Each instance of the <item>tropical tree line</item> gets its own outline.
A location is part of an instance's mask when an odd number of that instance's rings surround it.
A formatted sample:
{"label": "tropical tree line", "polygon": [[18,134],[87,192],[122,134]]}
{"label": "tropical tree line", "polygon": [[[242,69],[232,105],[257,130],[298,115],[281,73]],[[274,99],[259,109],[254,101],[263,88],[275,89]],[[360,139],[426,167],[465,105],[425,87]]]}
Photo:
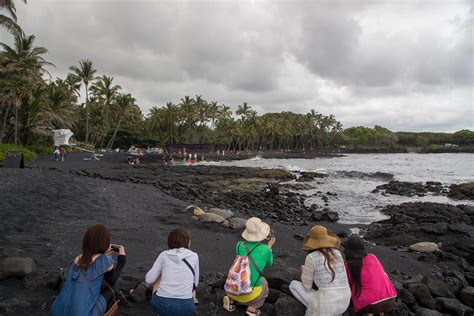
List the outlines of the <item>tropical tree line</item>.
{"label": "tropical tree line", "polygon": [[200,95],[183,97],[177,104],[170,102],[163,106],[154,106],[145,117],[132,94],[123,91],[111,75],[99,75],[91,60],[84,59],[69,68],[69,74],[64,78],[52,78],[47,70],[55,66],[45,59],[48,52],[47,48],[35,46],[35,36],[25,34],[17,23],[16,8],[13,0],[0,0],[0,9],[7,14],[0,14],[0,26],[11,33],[13,44],[0,43],[0,142],[22,145],[48,145],[52,143],[52,129],[70,128],[74,133],[76,140],[92,144],[99,148],[125,147],[132,144],[140,146],[162,146],[175,143],[211,143],[216,148],[231,150],[300,150],[329,148],[339,145],[375,145],[379,146],[440,144],[450,142],[465,145],[473,145],[473,132],[465,130],[454,134],[434,133],[394,133],[380,126],[374,128],[356,127],[343,130],[342,125],[333,115],[324,115],[313,110],[304,114],[288,112],[259,114],[245,102],[232,111],[230,106],[205,99]]}
{"label": "tropical tree line", "polygon": [[362,126],[353,127],[346,129],[340,136],[339,143],[344,145],[357,146],[401,147],[425,147],[433,145],[441,145],[443,146],[451,144],[461,146],[474,146],[474,131],[466,129],[451,133],[417,132],[393,132],[384,127],[375,125],[374,129]]}
{"label": "tropical tree line", "polygon": [[181,99],[179,104],[168,103],[163,107],[153,107],[145,120],[145,134],[149,137],[156,137],[160,143],[211,143],[216,147],[232,150],[291,150],[319,148],[333,144],[342,129],[341,123],[337,121],[333,115],[326,116],[314,111],[304,114],[298,114],[290,112],[272,113],[267,113],[260,115],[246,103],[239,105],[234,113],[229,106],[212,101],[208,101],[198,95],[194,98],[187,96]]}

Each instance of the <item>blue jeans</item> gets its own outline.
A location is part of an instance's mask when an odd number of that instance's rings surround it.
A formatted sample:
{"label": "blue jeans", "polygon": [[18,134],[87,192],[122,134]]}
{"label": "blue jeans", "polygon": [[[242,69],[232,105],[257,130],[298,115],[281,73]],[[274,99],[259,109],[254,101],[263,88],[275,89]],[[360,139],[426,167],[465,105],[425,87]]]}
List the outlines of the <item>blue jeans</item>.
{"label": "blue jeans", "polygon": [[192,298],[188,299],[167,298],[158,296],[154,294],[151,300],[151,304],[155,312],[156,312],[161,316],[185,316],[192,315],[195,309],[194,301]]}

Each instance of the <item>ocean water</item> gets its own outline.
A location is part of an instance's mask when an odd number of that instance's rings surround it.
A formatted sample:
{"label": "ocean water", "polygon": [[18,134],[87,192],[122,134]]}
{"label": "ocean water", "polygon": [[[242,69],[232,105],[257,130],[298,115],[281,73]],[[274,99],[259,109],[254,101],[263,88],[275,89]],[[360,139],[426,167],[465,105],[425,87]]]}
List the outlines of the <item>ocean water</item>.
{"label": "ocean water", "polygon": [[[317,191],[338,193],[336,197],[329,196],[329,209],[339,213],[341,223],[354,224],[366,224],[386,218],[386,216],[380,213],[380,209],[389,204],[398,204],[406,202],[426,201],[455,204],[467,204],[474,205],[473,201],[462,201],[454,200],[442,195],[429,195],[422,197],[404,197],[393,195],[385,196],[379,193],[370,193],[375,187],[390,181],[385,178],[372,175],[376,173],[392,174],[394,180],[416,182],[436,181],[446,185],[455,183],[474,182],[474,154],[349,154],[342,157],[306,159],[267,159],[255,158],[246,160],[223,162],[208,162],[214,165],[271,168],[279,168],[291,171],[316,171],[330,175],[329,177],[318,179],[312,182],[305,182],[312,185],[315,189],[299,191],[313,196]],[[316,204],[324,206],[320,193],[318,196],[312,197],[307,200],[307,205]]]}

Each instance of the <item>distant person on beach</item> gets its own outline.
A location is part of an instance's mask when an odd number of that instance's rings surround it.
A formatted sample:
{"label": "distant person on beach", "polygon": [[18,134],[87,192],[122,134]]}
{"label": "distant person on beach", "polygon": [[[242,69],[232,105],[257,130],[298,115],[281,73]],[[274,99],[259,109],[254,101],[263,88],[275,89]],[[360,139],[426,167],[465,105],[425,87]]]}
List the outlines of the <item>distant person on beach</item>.
{"label": "distant person on beach", "polygon": [[[250,271],[250,282],[251,292],[246,294],[236,295],[229,293],[229,290],[226,290],[226,295],[223,299],[223,307],[228,311],[234,311],[236,308],[234,303],[247,306],[246,314],[251,315],[261,315],[259,308],[263,306],[266,298],[269,294],[268,281],[262,276],[265,266],[273,266],[273,257],[272,248],[276,241],[275,237],[270,235],[270,226],[256,217],[252,217],[246,221],[246,228],[242,234],[244,241],[239,241],[236,245],[236,260],[243,256],[248,258]],[[236,272],[242,271],[238,277],[243,281],[247,280],[248,276],[243,266],[235,267],[235,260],[232,269]],[[231,278],[231,271],[229,271],[228,278]]]}
{"label": "distant person on beach", "polygon": [[66,151],[65,151],[64,147],[61,146],[59,149],[60,155],[61,157],[61,161],[64,162],[64,159],[66,155]]}
{"label": "distant person on beach", "polygon": [[177,228],[170,232],[167,242],[169,249],[160,253],[152,267],[147,273],[145,277],[145,282],[149,285],[153,285],[153,293],[151,301],[152,306],[155,312],[162,316],[192,315],[195,309],[195,293],[199,280],[199,259],[197,254],[189,249],[191,245],[191,235],[189,230],[182,228]]}
{"label": "distant person on beach", "polygon": [[53,153],[55,161],[59,161],[60,153],[60,151],[58,147],[55,147],[55,151],[54,149]]}
{"label": "distant person on beach", "polygon": [[[117,281],[126,262],[125,248],[121,245],[113,250],[111,247],[111,235],[108,229],[104,225],[98,224],[89,228],[83,238],[82,247],[82,253],[75,258],[69,265],[65,274],[65,279],[64,284],[59,294],[53,302],[50,314],[52,316],[66,315],[71,316],[94,315],[102,315],[106,312],[107,306],[113,302],[114,293],[112,287]],[[118,251],[117,263],[114,268],[113,251]]]}
{"label": "distant person on beach", "polygon": [[[341,253],[337,248],[340,244],[339,238],[333,234],[329,233],[325,227],[317,225],[311,228],[310,234],[306,236],[303,242],[303,249],[309,253],[306,257],[304,266],[301,267],[301,282],[294,280],[291,282],[289,288],[294,297],[307,307],[306,315],[319,315],[334,316],[343,314],[349,306],[351,297],[351,291],[348,282],[343,259]],[[313,289],[313,283],[317,286],[318,290]]]}
{"label": "distant person on beach", "polygon": [[360,311],[365,315],[382,315],[386,312],[391,311],[395,304],[397,294],[396,290],[385,272],[381,263],[375,255],[367,253],[364,246],[364,242],[360,236],[353,235],[348,238],[344,253],[346,257],[346,267],[348,279],[352,292],[352,302],[356,312]]}

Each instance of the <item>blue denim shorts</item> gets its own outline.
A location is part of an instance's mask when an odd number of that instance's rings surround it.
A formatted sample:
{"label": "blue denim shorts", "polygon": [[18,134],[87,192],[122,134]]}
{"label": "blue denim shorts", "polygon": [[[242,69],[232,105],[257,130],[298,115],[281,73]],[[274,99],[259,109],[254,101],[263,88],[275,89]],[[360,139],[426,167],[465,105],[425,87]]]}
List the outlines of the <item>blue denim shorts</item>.
{"label": "blue denim shorts", "polygon": [[167,298],[155,295],[154,294],[151,300],[151,304],[155,312],[156,312],[161,316],[188,316],[192,315],[195,309],[194,301],[192,298],[188,299]]}

